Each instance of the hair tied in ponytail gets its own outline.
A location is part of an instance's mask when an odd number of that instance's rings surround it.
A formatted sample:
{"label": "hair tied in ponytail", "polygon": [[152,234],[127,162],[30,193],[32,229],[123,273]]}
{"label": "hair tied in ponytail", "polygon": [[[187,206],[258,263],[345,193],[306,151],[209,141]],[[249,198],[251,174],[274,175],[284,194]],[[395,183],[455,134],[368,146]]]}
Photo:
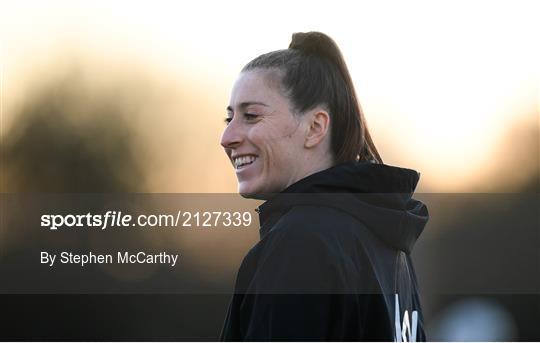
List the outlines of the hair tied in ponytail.
{"label": "hair tied in ponytail", "polygon": [[288,48],[267,53],[259,56],[248,63],[242,70],[243,72],[257,69],[280,70],[281,85],[296,112],[301,114],[315,106],[323,104],[327,106],[331,119],[330,134],[331,140],[330,144],[335,164],[356,161],[373,161],[378,164],[383,162],[372,140],[356,94],[352,80],[344,59],[338,46],[333,39],[322,32],[304,32],[294,33]]}
{"label": "hair tied in ponytail", "polygon": [[325,56],[331,59],[335,58],[337,56],[334,56],[337,50],[337,45],[331,38],[324,34],[320,32],[299,32],[293,34],[289,49],[295,49],[300,51],[307,55],[312,55]]}

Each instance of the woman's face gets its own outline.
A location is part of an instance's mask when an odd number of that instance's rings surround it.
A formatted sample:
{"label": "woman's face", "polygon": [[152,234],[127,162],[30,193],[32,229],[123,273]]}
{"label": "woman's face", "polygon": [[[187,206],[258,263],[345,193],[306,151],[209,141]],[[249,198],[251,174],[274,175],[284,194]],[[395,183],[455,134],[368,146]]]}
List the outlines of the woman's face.
{"label": "woman's face", "polygon": [[302,118],[295,117],[291,111],[291,105],[288,99],[281,93],[280,82],[277,71],[262,70],[253,70],[241,73],[234,86],[228,108],[228,125],[222,135],[221,142],[236,171],[239,193],[246,197],[265,198],[264,194],[280,192],[288,186],[304,177],[303,172],[303,154],[305,131],[305,124]]}

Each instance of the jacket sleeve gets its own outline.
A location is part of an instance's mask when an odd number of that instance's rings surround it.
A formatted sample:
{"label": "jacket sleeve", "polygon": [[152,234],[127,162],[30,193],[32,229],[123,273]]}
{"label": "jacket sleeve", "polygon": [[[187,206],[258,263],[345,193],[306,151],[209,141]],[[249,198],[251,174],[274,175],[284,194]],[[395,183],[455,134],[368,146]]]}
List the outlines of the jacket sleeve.
{"label": "jacket sleeve", "polygon": [[[360,316],[363,304],[358,304],[358,298],[349,292],[351,286],[347,280],[350,271],[339,250],[339,245],[327,237],[319,235],[319,230],[294,226],[283,229],[266,246],[260,260],[250,293],[245,298],[245,308],[249,309],[250,315],[245,327],[245,340],[344,340],[348,338],[358,338],[359,332],[362,331]],[[349,328],[354,328],[355,332],[351,332]]]}

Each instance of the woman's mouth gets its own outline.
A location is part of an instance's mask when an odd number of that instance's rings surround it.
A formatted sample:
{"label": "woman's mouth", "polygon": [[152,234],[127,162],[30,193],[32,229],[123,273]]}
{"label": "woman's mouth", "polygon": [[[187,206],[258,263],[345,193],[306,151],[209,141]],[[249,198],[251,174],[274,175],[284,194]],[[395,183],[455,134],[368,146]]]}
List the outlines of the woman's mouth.
{"label": "woman's mouth", "polygon": [[257,156],[251,155],[245,155],[243,156],[235,157],[233,160],[234,165],[236,170],[239,170],[248,166],[252,164],[257,158]]}

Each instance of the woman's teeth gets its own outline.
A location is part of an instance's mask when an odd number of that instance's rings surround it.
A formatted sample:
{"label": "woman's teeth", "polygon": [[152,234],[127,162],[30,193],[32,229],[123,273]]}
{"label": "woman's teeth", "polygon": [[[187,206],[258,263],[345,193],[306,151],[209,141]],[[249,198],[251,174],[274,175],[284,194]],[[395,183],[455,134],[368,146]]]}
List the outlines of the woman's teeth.
{"label": "woman's teeth", "polygon": [[254,162],[256,158],[255,156],[242,156],[234,159],[234,165],[237,169],[250,164]]}

